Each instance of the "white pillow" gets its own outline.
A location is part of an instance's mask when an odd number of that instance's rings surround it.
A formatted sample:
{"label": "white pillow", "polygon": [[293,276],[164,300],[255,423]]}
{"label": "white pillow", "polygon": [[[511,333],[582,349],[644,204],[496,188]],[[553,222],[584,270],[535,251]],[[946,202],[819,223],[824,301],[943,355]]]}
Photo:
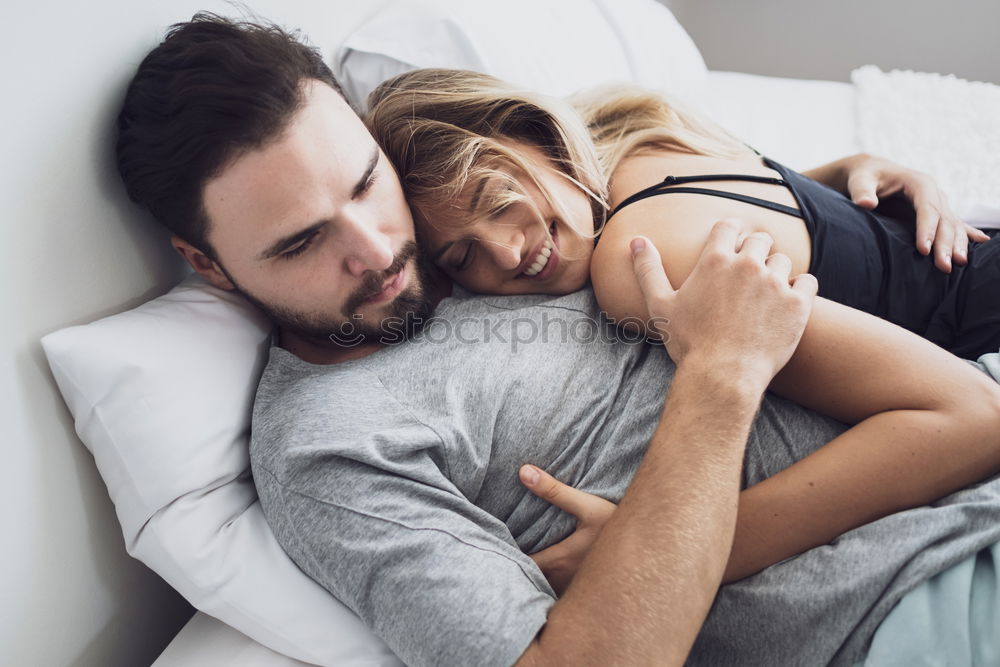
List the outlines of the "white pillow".
{"label": "white pillow", "polygon": [[149,566],[199,609],[219,619],[274,650],[305,661],[327,665],[397,665],[401,664],[355,615],[299,570],[280,548],[264,519],[250,475],[248,434],[253,396],[268,352],[270,325],[238,295],[213,288],[194,274],[165,295],[128,312],[50,334],[41,340],[56,380],[75,421],[77,434],[92,453],[115,505],[129,553]]}
{"label": "white pillow", "polygon": [[393,75],[420,67],[445,67],[479,70],[545,94],[561,96],[608,81],[630,82],[684,98],[698,98],[708,70],[696,46],[666,7],[654,0],[511,0],[501,3],[470,2],[466,0],[398,0],[383,8],[345,40],[335,59],[335,70],[349,100],[359,109],[364,109],[367,96],[380,82]]}

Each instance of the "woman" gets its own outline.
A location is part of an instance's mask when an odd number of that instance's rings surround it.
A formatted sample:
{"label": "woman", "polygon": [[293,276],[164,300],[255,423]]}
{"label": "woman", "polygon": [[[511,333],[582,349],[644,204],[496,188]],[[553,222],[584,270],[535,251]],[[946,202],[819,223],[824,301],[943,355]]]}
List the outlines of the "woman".
{"label": "woman", "polygon": [[[644,233],[660,247],[683,245],[686,250],[667,258],[666,272],[675,281],[687,273],[713,222],[729,216],[743,219],[747,231],[765,231],[775,239],[775,250],[792,258],[793,273],[813,272],[820,282],[820,296],[884,317],[968,359],[1000,349],[1000,242],[967,225],[940,225],[934,261],[927,256],[935,229],[921,229],[916,248],[912,221],[895,221],[862,208],[836,192],[760,156],[740,142],[652,94],[632,89],[598,91],[575,101],[590,129],[582,128],[576,114],[557,101],[525,93],[485,75],[451,70],[423,70],[396,77],[373,94],[369,123],[401,170],[427,246],[441,251],[436,262],[451,278],[475,292],[505,294],[540,292],[558,294],[580,289],[591,276],[599,299],[605,291],[605,274],[617,275],[623,263],[612,239]],[[498,231],[518,224],[537,226],[531,217],[548,222],[559,239],[553,264],[546,264],[551,234],[525,234],[536,246],[523,248],[525,263]],[[606,202],[611,207],[606,231],[596,249],[588,240],[605,221]],[[618,295],[601,302],[611,315],[624,314]],[[824,168],[823,181],[836,183],[838,163]],[[519,201],[527,205],[501,220],[501,208]],[[488,182],[484,197],[473,189]],[[493,257],[476,258],[479,251],[489,251]]]}
{"label": "woman", "polygon": [[[591,281],[600,306],[617,320],[648,321],[642,296],[632,274],[628,240],[641,234],[660,250],[669,280],[679,286],[695,263],[715,220],[738,217],[748,238],[773,240],[775,253],[768,261],[788,263],[792,275],[817,270],[822,296],[825,279],[845,302],[886,308],[879,315],[916,320],[925,315],[926,303],[913,303],[900,311],[884,287],[873,301],[862,279],[881,281],[887,272],[897,293],[911,276],[949,275],[935,271],[930,259],[912,250],[912,227],[906,249],[924,262],[903,277],[892,274],[903,233],[886,221],[870,239],[857,233],[864,225],[834,218],[817,222],[814,201],[792,195],[807,179],[762,158],[736,141],[648,94],[629,91],[578,102],[590,129],[565,104],[524,93],[480,73],[422,69],[389,80],[371,95],[368,124],[399,172],[426,252],[448,276],[471,291],[505,294],[568,293]],[[743,493],[738,528],[726,580],[737,579],[891,512],[927,502],[1000,470],[1000,387],[943,350],[883,320],[826,299],[819,299],[796,354],[770,386],[774,392],[855,426],[822,449]],[[943,310],[936,327],[982,339],[982,321],[965,327],[969,293],[937,285],[938,300],[956,302],[950,320]],[[987,281],[967,281],[981,274],[984,257],[999,263],[997,240],[975,245],[958,281],[975,295],[996,288]],[[658,185],[666,174],[722,184],[713,192],[693,191],[683,179]],[[858,243],[872,243],[880,252],[858,266],[843,266],[842,259],[868,248]],[[593,240],[609,208],[613,212],[595,248]],[[656,197],[656,188],[684,187]],[[962,228],[976,241],[986,237]]]}

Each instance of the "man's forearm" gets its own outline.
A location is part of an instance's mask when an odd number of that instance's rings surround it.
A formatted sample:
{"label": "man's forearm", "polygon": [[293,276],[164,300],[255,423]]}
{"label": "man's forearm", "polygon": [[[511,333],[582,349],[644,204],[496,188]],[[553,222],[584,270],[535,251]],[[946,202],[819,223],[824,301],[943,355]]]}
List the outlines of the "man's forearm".
{"label": "man's forearm", "polygon": [[744,446],[767,379],[736,380],[696,361],[679,367],[659,424],[642,463],[615,514],[606,526],[567,592],[553,608],[542,632],[522,658],[522,664],[682,664],[713,600],[727,560],[733,536]]}
{"label": "man's forearm", "polygon": [[805,176],[843,193],[847,194],[847,180],[852,164],[856,162],[871,157],[865,154],[848,156],[803,172]]}

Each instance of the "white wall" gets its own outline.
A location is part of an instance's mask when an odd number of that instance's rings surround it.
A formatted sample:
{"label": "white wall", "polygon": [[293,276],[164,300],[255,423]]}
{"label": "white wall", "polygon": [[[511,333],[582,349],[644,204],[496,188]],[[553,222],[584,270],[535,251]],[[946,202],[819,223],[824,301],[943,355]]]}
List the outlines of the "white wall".
{"label": "white wall", "polygon": [[1000,0],[822,0],[660,0],[672,10],[700,48],[710,68],[789,77],[846,80],[851,70],[865,64],[875,64],[886,70],[894,68],[949,73],[969,79],[1000,83]]}
{"label": "white wall", "polygon": [[[0,421],[4,455],[0,502],[4,538],[0,552],[0,663],[20,667],[126,667],[149,664],[191,614],[193,610],[149,570],[127,556],[113,508],[91,457],[76,437],[37,340],[48,332],[117,312],[165,291],[181,277],[181,265],[172,255],[161,232],[126,200],[111,161],[112,121],[126,82],[144,53],[160,40],[167,24],[189,18],[200,7],[231,14],[233,7],[220,1],[26,0],[4,4],[4,38],[0,42],[4,84],[0,114],[0,200],[3,204],[3,226],[0,349],[4,350],[0,372]],[[384,1],[360,3],[343,0],[247,0],[254,10],[289,26],[301,26],[329,54],[341,35]]]}

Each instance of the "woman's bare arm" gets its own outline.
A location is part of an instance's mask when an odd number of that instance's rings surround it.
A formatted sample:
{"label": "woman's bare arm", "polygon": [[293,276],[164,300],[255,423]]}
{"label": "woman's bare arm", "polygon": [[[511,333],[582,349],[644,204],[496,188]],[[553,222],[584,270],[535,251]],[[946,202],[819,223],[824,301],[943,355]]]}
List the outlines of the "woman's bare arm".
{"label": "woman's bare arm", "polygon": [[925,504],[1000,471],[1000,386],[950,353],[886,321],[833,302],[818,299],[797,353],[770,385],[772,391],[818,411],[856,425],[807,458],[742,493],[740,518],[726,580],[740,579],[788,556],[827,542],[843,532],[896,511]]}
{"label": "woman's bare arm", "polygon": [[[944,350],[881,319],[819,298],[802,340],[788,365],[777,376],[770,389],[792,400],[855,426],[815,453],[742,494],[735,543],[725,579],[734,580],[834,538],[845,531],[901,509],[922,504],[1000,471],[1000,386]],[[696,227],[667,238],[663,227],[630,222],[624,210],[606,232],[593,259],[592,275],[598,300],[614,318],[647,317],[630,276],[621,269],[622,236],[643,233],[659,246],[667,273],[674,284],[681,283],[702,241]]]}

